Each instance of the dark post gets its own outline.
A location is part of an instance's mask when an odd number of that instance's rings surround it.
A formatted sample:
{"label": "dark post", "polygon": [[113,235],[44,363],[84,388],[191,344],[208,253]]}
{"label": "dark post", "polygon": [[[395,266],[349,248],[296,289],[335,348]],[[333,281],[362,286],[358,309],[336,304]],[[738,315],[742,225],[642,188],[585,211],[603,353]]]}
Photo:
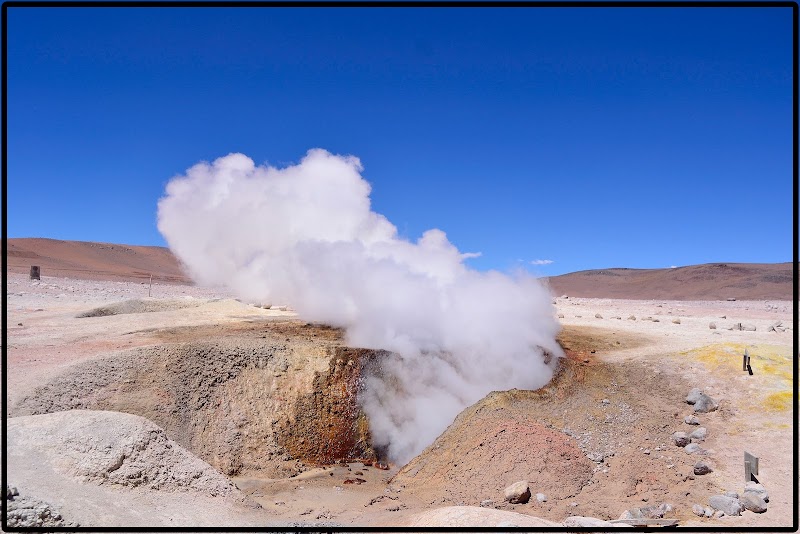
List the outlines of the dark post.
{"label": "dark post", "polygon": [[757,475],[759,469],[758,462],[759,458],[745,451],[744,455],[745,477],[746,482],[755,481],[758,482],[754,475]]}
{"label": "dark post", "polygon": [[33,280],[40,280],[40,267],[38,266],[31,266],[30,271],[30,279]]}

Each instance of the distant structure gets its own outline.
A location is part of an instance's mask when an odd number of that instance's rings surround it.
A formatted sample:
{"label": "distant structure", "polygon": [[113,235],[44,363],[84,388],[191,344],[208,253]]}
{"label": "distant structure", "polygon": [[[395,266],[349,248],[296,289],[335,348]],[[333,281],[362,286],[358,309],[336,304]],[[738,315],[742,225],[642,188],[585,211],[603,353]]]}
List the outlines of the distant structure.
{"label": "distant structure", "polygon": [[30,271],[30,275],[29,275],[31,280],[40,280],[40,267],[38,266],[31,266]]}

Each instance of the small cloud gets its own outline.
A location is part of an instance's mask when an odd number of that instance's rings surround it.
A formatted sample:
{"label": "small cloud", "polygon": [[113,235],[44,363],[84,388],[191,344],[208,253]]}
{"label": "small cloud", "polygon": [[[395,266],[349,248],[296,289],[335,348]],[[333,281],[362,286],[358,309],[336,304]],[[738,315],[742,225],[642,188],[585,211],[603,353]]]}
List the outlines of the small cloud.
{"label": "small cloud", "polygon": [[462,253],[461,256],[462,259],[476,258],[482,256],[482,252],[468,252],[466,253]]}
{"label": "small cloud", "polygon": [[674,265],[673,265],[669,267],[672,269],[674,269],[678,267]]}
{"label": "small cloud", "polygon": [[552,264],[554,260],[546,259],[535,259],[537,260],[532,260],[530,263],[534,265],[545,265]]}

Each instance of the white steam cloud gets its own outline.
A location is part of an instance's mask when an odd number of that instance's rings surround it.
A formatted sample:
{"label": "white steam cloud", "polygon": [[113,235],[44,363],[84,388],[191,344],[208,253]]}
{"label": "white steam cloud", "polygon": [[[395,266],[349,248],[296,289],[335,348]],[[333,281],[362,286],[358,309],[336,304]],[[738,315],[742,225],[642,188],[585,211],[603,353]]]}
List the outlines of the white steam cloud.
{"label": "white steam cloud", "polygon": [[209,163],[202,162],[170,181],[158,206],[158,227],[172,249],[198,283],[230,286],[241,298],[291,304],[303,318],[344,328],[348,345],[394,352],[380,363],[380,371],[369,375],[360,398],[369,420],[374,445],[384,449],[393,461],[406,462],[433,441],[460,411],[494,390],[536,389],[552,378],[552,361],[562,353],[554,338],[559,328],[548,291],[533,277],[523,272],[514,275],[470,270],[463,261],[475,254],[459,252],[440,229],[427,230],[415,243],[398,237],[395,225],[370,209],[370,185],[360,176],[361,164],[357,157],[333,155],[322,149],[311,149],[298,165],[281,168],[258,166],[243,154],[231,154]]}

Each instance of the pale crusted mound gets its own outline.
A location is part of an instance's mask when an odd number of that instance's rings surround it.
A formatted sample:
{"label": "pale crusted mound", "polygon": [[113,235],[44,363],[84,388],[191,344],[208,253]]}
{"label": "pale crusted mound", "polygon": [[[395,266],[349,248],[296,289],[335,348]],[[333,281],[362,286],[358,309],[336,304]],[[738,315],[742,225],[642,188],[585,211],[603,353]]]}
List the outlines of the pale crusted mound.
{"label": "pale crusted mound", "polygon": [[13,475],[16,466],[30,461],[48,464],[55,471],[83,482],[134,487],[141,486],[163,491],[194,490],[210,496],[227,496],[238,492],[231,482],[209,465],[167,438],[163,430],[145,418],[124,413],[80,410],[8,419],[9,469]]}
{"label": "pale crusted mound", "polygon": [[561,527],[561,524],[549,521],[533,516],[511,512],[471,506],[452,506],[428,510],[415,515],[403,526],[418,527]]}
{"label": "pale crusted mound", "polygon": [[8,418],[7,453],[9,485],[18,489],[33,505],[20,510],[20,520],[38,525],[56,525],[51,519],[86,527],[128,526],[149,527],[180,526],[252,526],[269,524],[269,517],[219,472],[166,437],[162,429],[140,416],[111,412],[77,410],[50,414]]}

